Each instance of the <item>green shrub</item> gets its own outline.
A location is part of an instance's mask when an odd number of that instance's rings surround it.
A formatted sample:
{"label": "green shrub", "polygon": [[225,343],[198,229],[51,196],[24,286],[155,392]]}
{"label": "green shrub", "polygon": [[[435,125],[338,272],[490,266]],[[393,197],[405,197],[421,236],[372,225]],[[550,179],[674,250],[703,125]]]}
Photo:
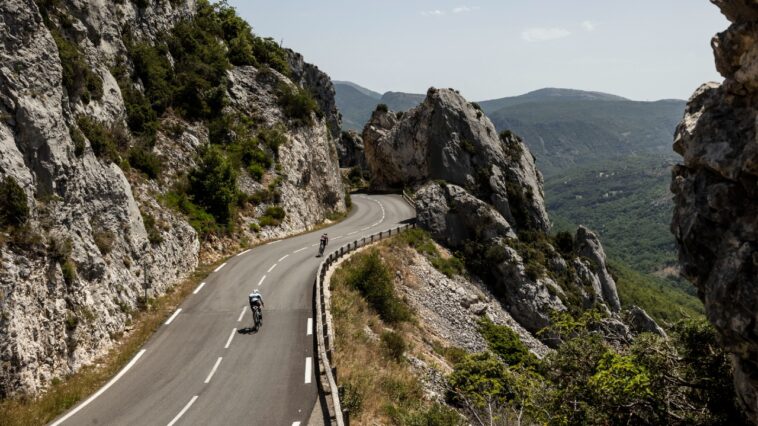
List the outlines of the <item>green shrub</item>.
{"label": "green shrub", "polygon": [[186,215],[191,226],[202,236],[206,236],[215,233],[219,231],[219,227],[214,216],[209,213],[200,206],[196,205],[184,192],[172,191],[165,195],[165,201],[168,206],[178,210]]}
{"label": "green shrub", "polygon": [[279,226],[285,217],[286,213],[282,207],[278,206],[269,206],[266,210],[264,214],[259,221],[260,226],[266,227],[267,226]]}
{"label": "green shrub", "polygon": [[277,156],[279,147],[287,142],[287,138],[280,128],[264,128],[260,129],[257,136],[258,140],[266,146]]}
{"label": "green shrub", "polygon": [[155,219],[150,213],[141,212],[142,220],[148,235],[148,239],[151,244],[155,245],[159,244],[163,242],[163,238],[161,234],[156,225]]}
{"label": "green shrub", "polygon": [[265,173],[265,169],[259,164],[255,163],[253,164],[252,164],[247,168],[248,172],[253,179],[259,182],[260,182],[262,178]]}
{"label": "green shrub", "polygon": [[147,42],[140,42],[131,44],[127,38],[127,45],[129,56],[132,61],[134,70],[134,77],[142,83],[145,93],[145,98],[149,100],[150,107],[160,116],[171,103],[172,96],[174,73],[167,56],[168,52],[167,47],[161,43],[154,45]]}
{"label": "green shrub", "polygon": [[456,275],[460,275],[464,273],[465,268],[464,264],[462,260],[454,256],[448,258],[436,257],[432,258],[431,261],[433,267],[448,277],[451,278]]}
{"label": "green shrub", "polygon": [[79,115],[77,118],[77,124],[79,128],[89,141],[93,151],[97,157],[113,162],[119,158],[115,141],[112,133],[105,125],[85,115]]}
{"label": "green shrub", "polygon": [[407,348],[407,345],[402,335],[393,331],[386,331],[381,334],[381,340],[382,346],[388,355],[395,361],[402,361],[403,355]]}
{"label": "green shrub", "polygon": [[283,83],[279,86],[278,93],[278,98],[279,104],[282,108],[285,116],[293,120],[296,124],[305,125],[312,123],[312,114],[318,112],[318,105],[306,89],[295,87]]}
{"label": "green shrub", "polygon": [[346,280],[349,286],[358,290],[370,305],[385,322],[392,323],[397,323],[409,320],[411,316],[410,311],[394,293],[394,286],[389,271],[380,258],[378,252],[372,251],[365,255],[355,257],[351,260],[352,264]]}
{"label": "green shrub", "polygon": [[435,401],[431,406],[407,412],[399,408],[391,417],[395,424],[406,426],[462,426],[467,424],[456,411]]}
{"label": "green shrub", "polygon": [[261,229],[260,225],[255,223],[250,223],[249,227],[250,231],[251,231],[255,233],[259,233]]}
{"label": "green shrub", "polygon": [[161,160],[147,147],[143,145],[139,145],[129,150],[128,157],[128,161],[131,166],[143,172],[151,179],[156,179],[160,174],[162,167]]}
{"label": "green shrub", "polygon": [[108,230],[95,230],[93,233],[93,239],[95,244],[99,250],[102,255],[106,255],[111,252],[115,239],[115,234]]}
{"label": "green shrub", "polygon": [[224,154],[216,146],[210,146],[199,156],[197,167],[191,171],[188,177],[189,183],[189,190],[193,202],[202,207],[215,218],[218,223],[227,224],[231,221],[238,192],[235,173]]}
{"label": "green shrub", "polygon": [[471,155],[475,155],[476,153],[476,149],[474,145],[471,141],[467,140],[463,140],[461,144],[461,146],[463,150]]}
{"label": "green shrub", "polygon": [[75,264],[70,259],[61,264],[62,273],[64,281],[69,286],[73,284],[77,277],[76,268]]}
{"label": "green shrub", "polygon": [[574,251],[574,245],[573,236],[569,232],[563,231],[557,233],[554,238],[555,246],[558,250],[561,253],[565,256],[569,256],[573,255]]}
{"label": "green shrub", "polygon": [[69,128],[69,133],[73,143],[74,143],[74,153],[77,158],[83,156],[86,146],[85,138],[81,131],[78,128],[72,127]]}
{"label": "green shrub", "polygon": [[255,37],[253,44],[254,55],[259,63],[267,65],[285,75],[289,75],[291,73],[286,51],[281,47],[271,38],[267,38]]}
{"label": "green shrub", "polygon": [[486,317],[479,320],[478,327],[479,331],[487,342],[490,349],[496,354],[508,365],[514,366],[519,364],[528,366],[537,364],[536,358],[521,341],[517,333],[510,328],[506,326],[495,324]]}
{"label": "green shrub", "polygon": [[7,226],[19,226],[23,224],[28,220],[30,212],[28,205],[28,200],[25,192],[12,176],[6,176],[0,183],[0,227]]}
{"label": "green shrub", "polygon": [[88,103],[90,99],[101,99],[103,94],[102,82],[101,78],[92,71],[81,52],[80,52],[76,43],[69,40],[56,28],[51,28],[51,33],[57,46],[62,68],[62,76],[63,84],[71,100],[75,101],[81,98],[84,103]]}
{"label": "green shrub", "polygon": [[378,104],[375,110],[383,113],[387,113],[389,110],[388,106],[385,104],[382,103]]}
{"label": "green shrub", "polygon": [[360,413],[362,408],[364,397],[362,390],[356,385],[349,381],[344,381],[339,388],[340,401],[343,409],[346,409],[349,413],[354,414]]}

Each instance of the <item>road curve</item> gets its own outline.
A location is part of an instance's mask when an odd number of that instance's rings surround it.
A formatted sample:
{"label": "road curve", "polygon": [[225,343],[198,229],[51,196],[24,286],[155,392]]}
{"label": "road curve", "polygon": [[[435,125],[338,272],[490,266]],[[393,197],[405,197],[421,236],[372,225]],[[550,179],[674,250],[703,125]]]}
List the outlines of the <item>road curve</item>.
{"label": "road curve", "polygon": [[[313,284],[319,261],[315,256],[320,232],[329,232],[331,249],[370,234],[387,229],[414,216],[414,210],[398,195],[353,195],[353,211],[344,221],[327,229],[263,245],[237,255],[210,275],[151,338],[127,367],[101,390],[52,423],[68,425],[285,425],[306,424],[317,399],[315,369],[317,364],[312,335],[313,301]],[[265,303],[263,328],[257,333],[248,332],[252,319],[246,296],[257,287],[263,295]]]}

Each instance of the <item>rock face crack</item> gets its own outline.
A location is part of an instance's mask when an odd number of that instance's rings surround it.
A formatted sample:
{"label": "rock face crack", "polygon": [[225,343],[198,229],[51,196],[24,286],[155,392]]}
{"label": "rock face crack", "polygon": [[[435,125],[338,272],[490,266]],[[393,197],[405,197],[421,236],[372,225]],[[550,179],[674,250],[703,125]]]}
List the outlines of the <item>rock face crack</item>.
{"label": "rock face crack", "polygon": [[758,140],[756,136],[758,96],[758,3],[750,0],[712,0],[732,23],[727,30],[715,36],[712,43],[717,69],[726,78],[722,84],[708,83],[697,89],[690,99],[683,119],[677,129],[673,149],[683,157],[683,164],[673,167],[671,189],[675,196],[675,205],[671,227],[677,241],[682,272],[697,288],[709,319],[719,332],[726,347],[733,355],[735,370],[735,385],[743,405],[754,422],[758,422]]}

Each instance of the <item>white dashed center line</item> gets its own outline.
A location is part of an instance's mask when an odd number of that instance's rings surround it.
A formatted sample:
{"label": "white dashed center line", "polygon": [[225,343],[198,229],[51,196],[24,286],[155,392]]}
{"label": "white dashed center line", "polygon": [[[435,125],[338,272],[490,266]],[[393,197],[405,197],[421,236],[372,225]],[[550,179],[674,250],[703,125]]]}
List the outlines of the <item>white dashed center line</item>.
{"label": "white dashed center line", "polygon": [[312,360],[311,356],[306,358],[305,367],[305,382],[306,384],[310,384],[312,379],[311,380],[312,370]]}
{"label": "white dashed center line", "polygon": [[307,249],[309,247],[304,247],[302,248],[297,250],[292,253],[297,253]]}
{"label": "white dashed center line", "polygon": [[307,335],[312,335],[312,329],[313,327],[312,318],[308,318],[307,323],[307,332],[306,330]]}
{"label": "white dashed center line", "polygon": [[267,271],[267,273],[269,273],[279,264],[273,264]]}
{"label": "white dashed center line", "polygon": [[237,322],[241,322],[246,311],[247,307],[243,307],[242,311],[239,316]]}
{"label": "white dashed center line", "polygon": [[197,399],[199,397],[196,395],[192,397],[192,398],[187,404],[174,418],[167,426],[172,426],[181,418]]}
{"label": "white dashed center line", "polygon": [[206,284],[205,282],[201,282],[201,283],[193,292],[193,294],[197,294],[205,285]]}
{"label": "white dashed center line", "polygon": [[285,255],[278,260],[278,262],[281,262],[289,256],[289,254],[288,254],[286,255]]}
{"label": "white dashed center line", "polygon": [[356,234],[358,231],[355,231],[351,232],[347,234],[348,236]]}
{"label": "white dashed center line", "polygon": [[204,383],[207,384],[209,383],[215,373],[223,358],[221,357],[219,357],[213,367],[206,379],[205,379]]}
{"label": "white dashed center line", "polygon": [[300,422],[296,422],[298,421],[294,422],[293,421],[292,426],[300,426]]}
{"label": "white dashed center line", "polygon": [[169,325],[178,315],[182,310],[180,307],[165,323],[165,325]]}
{"label": "white dashed center line", "polygon": [[227,263],[226,262],[216,268],[214,271],[214,272],[218,272],[219,271],[226,266]]}
{"label": "white dashed center line", "polygon": [[[233,338],[235,335],[237,331],[236,327],[235,329],[233,329],[224,347],[226,349],[228,349],[231,343]],[[244,315],[244,310],[243,313]]]}
{"label": "white dashed center line", "polygon": [[264,275],[260,280],[258,284],[259,288],[261,286],[266,278],[266,275]]}

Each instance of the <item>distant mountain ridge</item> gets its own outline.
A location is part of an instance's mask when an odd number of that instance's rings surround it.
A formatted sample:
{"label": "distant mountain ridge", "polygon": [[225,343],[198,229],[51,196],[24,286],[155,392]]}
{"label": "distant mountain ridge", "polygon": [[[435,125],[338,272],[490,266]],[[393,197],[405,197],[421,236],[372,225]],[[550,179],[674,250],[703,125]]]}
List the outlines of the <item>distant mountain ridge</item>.
{"label": "distant mountain ridge", "polygon": [[[599,92],[554,88],[544,88],[521,95],[477,102],[481,108],[493,122],[499,131],[510,130],[522,137],[537,159],[539,169],[547,176],[558,174],[569,168],[585,166],[601,161],[632,155],[673,155],[670,148],[674,131],[684,112],[685,100],[663,100],[651,102],[634,101],[620,96]],[[378,104],[385,104],[393,111],[406,111],[416,106],[424,99],[424,95],[398,92],[387,92],[378,99],[361,93],[377,93],[350,82],[334,82],[337,105],[343,116],[343,130],[353,129],[360,132]]]}

